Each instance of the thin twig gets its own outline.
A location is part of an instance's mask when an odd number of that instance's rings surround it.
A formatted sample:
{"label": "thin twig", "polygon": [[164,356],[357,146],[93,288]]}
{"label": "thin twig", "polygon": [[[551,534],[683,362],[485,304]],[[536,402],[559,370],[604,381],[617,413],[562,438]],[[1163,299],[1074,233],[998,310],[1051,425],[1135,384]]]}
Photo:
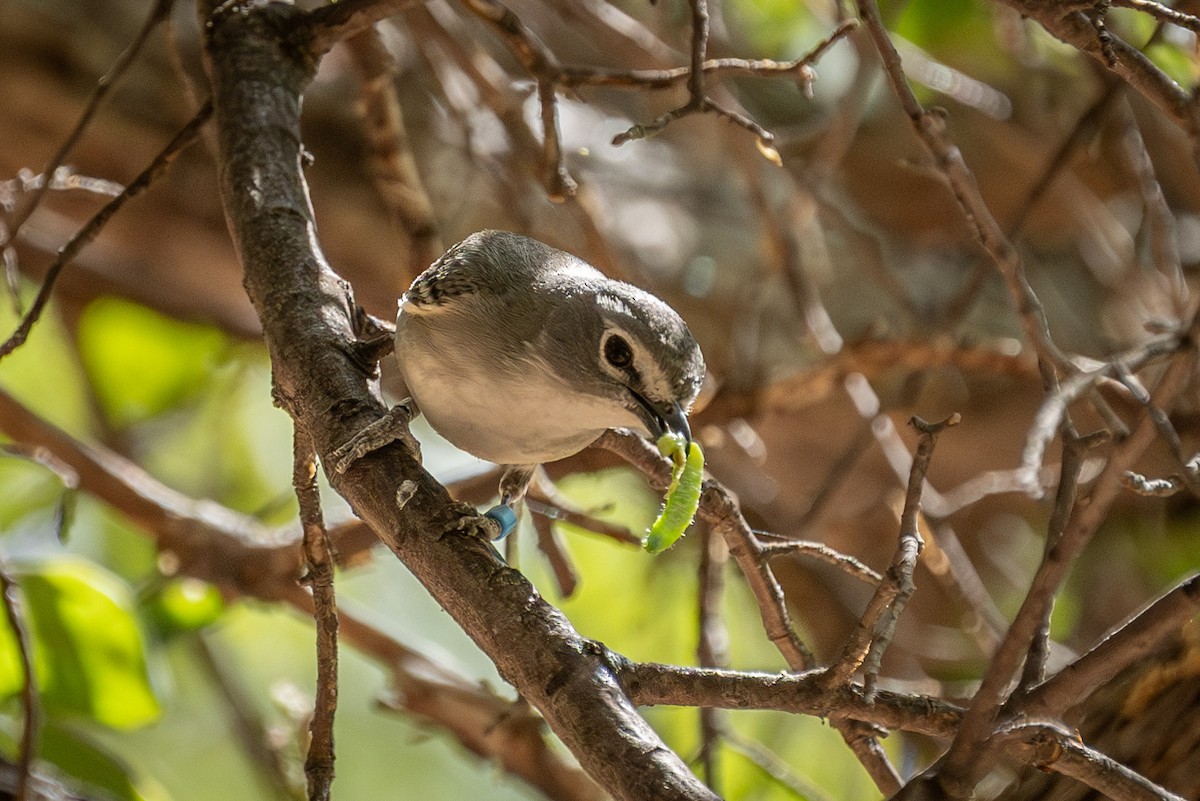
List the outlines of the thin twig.
{"label": "thin twig", "polygon": [[[813,663],[813,655],[794,630],[785,603],[782,590],[768,564],[759,542],[743,516],[737,502],[724,487],[716,481],[708,480],[704,484],[697,516],[712,526],[723,536],[757,603],[767,637],[779,650],[792,670],[805,670]],[[593,444],[617,454],[644,473],[656,488],[666,489],[670,478],[670,463],[642,438],[629,432],[609,430]]]}
{"label": "thin twig", "polygon": [[51,184],[53,176],[78,141],[105,99],[137,57],[153,29],[170,15],[173,0],[155,0],[147,17],[132,43],[119,57],[106,74],[100,78],[74,128],[63,140],[42,171],[42,181],[23,206],[17,210],[9,223],[7,241],[0,241],[0,247],[16,240],[20,229],[40,204]]}
{"label": "thin twig", "polygon": [[[1045,539],[1042,558],[1046,559],[1052,550],[1058,543],[1075,506],[1083,460],[1082,456],[1084,447],[1082,440],[1073,430],[1064,430],[1062,438],[1063,450],[1059,481]],[[1053,610],[1053,600],[1044,611],[1044,615],[1038,626],[1025,659],[1021,680],[1021,687],[1027,689],[1043,681],[1050,648],[1050,633]]]}
{"label": "thin twig", "polygon": [[568,598],[573,595],[579,580],[578,573],[562,538],[554,525],[553,518],[543,514],[535,507],[535,503],[527,497],[526,504],[532,513],[531,518],[537,537],[538,549],[551,567],[558,589],[559,597]]}
{"label": "thin twig", "polygon": [[643,85],[642,80],[656,87],[663,87],[686,79],[689,97],[684,104],[661,115],[650,123],[634,125],[613,137],[612,144],[618,146],[633,140],[646,138],[658,134],[674,121],[696,113],[711,113],[724,118],[754,134],[760,151],[766,158],[776,164],[781,163],[779,153],[773,148],[774,135],[744,114],[716,102],[705,91],[706,73],[725,71],[763,75],[772,73],[797,75],[803,86],[808,86],[812,79],[811,64],[835,42],[849,33],[856,26],[844,22],[803,58],[783,64],[773,62],[733,60],[707,60],[708,16],[706,0],[689,0],[692,24],[690,64],[685,73],[678,70],[656,71],[632,71],[624,73],[579,70],[573,71],[570,80],[581,83],[594,77],[596,82],[608,85]]}
{"label": "thin twig", "polygon": [[574,197],[578,189],[578,185],[567,169],[559,131],[559,117],[556,87],[547,81],[539,81],[537,85],[543,140],[544,168],[547,174],[545,178],[548,196],[552,201],[561,202]]}
{"label": "thin twig", "polygon": [[[738,75],[767,78],[774,77],[792,77],[803,84],[812,80],[811,65],[821,57],[832,44],[858,27],[857,20],[847,20],[842,23],[828,36],[803,57],[787,61],[779,61],[768,59],[720,58],[704,60],[701,69],[705,75],[711,77]],[[692,73],[690,66],[661,69],[642,69],[620,70],[586,66],[564,65],[560,73],[560,85],[565,88],[592,87],[598,86],[639,88],[655,90],[671,88],[688,81]]]}
{"label": "thin twig", "polygon": [[[807,555],[842,569],[846,573],[867,583],[877,584],[883,580],[883,576],[855,557],[840,552],[822,543],[809,541],[781,538],[777,541],[766,542],[761,545],[762,552],[769,558],[790,555]],[[755,534],[760,538],[779,536],[756,530]]]}
{"label": "thin twig", "polygon": [[1161,21],[1195,32],[1200,32],[1200,19],[1196,16],[1179,11],[1152,0],[1110,0],[1113,6],[1128,8],[1144,12]]}
{"label": "thin twig", "polygon": [[[722,535],[755,598],[767,638],[780,652],[793,671],[806,670],[814,661],[813,655],[794,630],[782,590],[770,567],[762,546],[742,514],[738,503],[720,483],[708,479],[702,492],[698,516]],[[833,723],[882,792],[889,797],[900,788],[899,777],[871,731],[848,718],[838,717]],[[647,475],[657,487],[666,488],[671,467],[654,448],[635,434],[609,430],[594,444],[620,455]]]}
{"label": "thin twig", "polygon": [[980,191],[976,177],[949,136],[944,114],[927,111],[917,99],[904,73],[900,57],[883,24],[875,0],[857,0],[858,12],[878,52],[893,92],[919,140],[944,175],[964,218],[982,249],[987,253],[1004,279],[1026,338],[1036,351],[1043,384],[1049,388],[1058,383],[1054,368],[1070,365],[1053,341],[1043,306],[1027,280],[1021,257],[992,214]]}
{"label": "thin twig", "polygon": [[918,525],[922,489],[938,434],[947,427],[957,425],[960,417],[956,414],[939,423],[929,424],[917,417],[912,418],[912,424],[919,430],[921,435],[909,476],[897,547],[885,578],[880,584],[843,648],[840,657],[826,670],[826,680],[832,686],[845,683],[860,667],[864,668],[866,693],[869,700],[874,694],[878,668],[884,651],[890,642],[900,613],[913,590],[912,576],[923,545]]}
{"label": "thin twig", "polygon": [[32,649],[32,641],[27,627],[18,584],[13,577],[6,559],[0,556],[0,596],[3,602],[5,616],[15,639],[24,679],[21,694],[23,716],[18,755],[19,772],[14,795],[15,801],[28,801],[41,719],[41,712]]}
{"label": "thin twig", "polygon": [[[935,769],[940,786],[953,797],[963,798],[969,795],[975,781],[988,764],[982,757],[1005,696],[1052,601],[1079,553],[1099,527],[1121,488],[1121,477],[1149,445],[1156,433],[1154,423],[1144,414],[1130,437],[1115,448],[1105,468],[1096,481],[1086,503],[1076,505],[1059,540],[1042,561],[1019,610],[987,670],[956,736],[940,766]],[[1160,380],[1154,394],[1156,405],[1167,409],[1194,373],[1195,351],[1190,345],[1177,353]],[[1193,319],[1192,330],[1199,324]]]}
{"label": "thin twig", "polygon": [[338,693],[338,625],[331,545],[324,523],[317,480],[316,454],[310,439],[296,423],[294,430],[293,486],[299,502],[306,573],[302,580],[311,590],[313,601],[313,615],[316,629],[317,673],[313,713],[309,728],[311,735],[304,767],[307,780],[309,801],[329,801],[334,774],[335,751],[333,729]]}
{"label": "thin twig", "polygon": [[1176,352],[1180,345],[1179,337],[1171,336],[1150,341],[1115,356],[1094,369],[1069,376],[1044,398],[1026,437],[1019,471],[1020,481],[1030,492],[1041,495],[1041,488],[1038,476],[1046,449],[1059,430],[1068,407],[1106,378],[1130,374],[1165,355]]}
{"label": "thin twig", "polygon": [[707,706],[724,709],[773,710],[824,717],[835,714],[848,721],[860,721],[889,730],[901,730],[942,738],[954,735],[962,711],[961,707],[936,697],[879,690],[871,703],[865,700],[862,687],[852,683],[830,688],[824,680],[824,671],[818,669],[800,673],[769,673],[684,667],[654,663],[626,663],[618,670],[621,684],[633,702],[638,705]]}
{"label": "thin twig", "polygon": [[[709,525],[701,525],[699,533],[701,541],[697,603],[698,632],[697,661],[701,667],[712,668],[728,667],[729,634],[723,615],[723,607],[725,586],[724,570],[728,560],[728,553],[725,543]],[[706,784],[719,794],[718,753],[722,739],[727,733],[719,710],[701,705],[699,709],[701,742],[699,756]]]}
{"label": "thin twig", "polygon": [[107,203],[61,248],[46,274],[42,284],[34,301],[14,332],[0,347],[0,360],[25,342],[48,302],[58,276],[67,264],[88,244],[94,239],[112,216],[117,213],[126,202],[148,188],[187,146],[197,139],[200,130],[212,112],[212,104],[207,102],[194,116],[154,158],[150,163],[122,192]]}
{"label": "thin twig", "polygon": [[[1159,68],[1142,52],[1111,32],[1108,47],[1102,47],[1091,17],[1082,11],[1063,10],[1058,3],[1049,4],[1028,0],[999,0],[1023,15],[1035,20],[1052,36],[1101,62],[1157,108],[1191,139],[1193,160],[1200,159],[1200,117],[1190,93]],[[1115,64],[1110,64],[1109,56],[1115,56]]]}
{"label": "thin twig", "polygon": [[901,775],[892,764],[882,746],[880,739],[887,732],[874,725],[858,721],[853,721],[837,716],[832,721],[845,742],[866,770],[877,787],[887,798],[895,795],[902,787]]}
{"label": "thin twig", "polygon": [[1168,310],[1177,315],[1184,312],[1189,292],[1183,273],[1174,216],[1159,181],[1138,121],[1126,97],[1118,106],[1122,135],[1120,140],[1135,177],[1144,212],[1143,228],[1149,241],[1150,277],[1162,276],[1162,283],[1155,282],[1154,289],[1165,295],[1169,303]]}
{"label": "thin twig", "polygon": [[591,510],[581,509],[558,489],[548,477],[543,468],[539,468],[535,473],[533,482],[526,497],[526,503],[532,512],[554,521],[566,523],[626,545],[641,546],[643,538],[625,526],[603,520],[595,515],[605,509]]}
{"label": "thin twig", "polygon": [[468,9],[491,25],[503,37],[529,74],[536,81],[542,126],[543,167],[548,196],[553,200],[561,201],[574,196],[578,187],[566,168],[558,122],[557,94],[558,78],[561,68],[554,54],[520,19],[513,11],[496,0],[460,0]]}

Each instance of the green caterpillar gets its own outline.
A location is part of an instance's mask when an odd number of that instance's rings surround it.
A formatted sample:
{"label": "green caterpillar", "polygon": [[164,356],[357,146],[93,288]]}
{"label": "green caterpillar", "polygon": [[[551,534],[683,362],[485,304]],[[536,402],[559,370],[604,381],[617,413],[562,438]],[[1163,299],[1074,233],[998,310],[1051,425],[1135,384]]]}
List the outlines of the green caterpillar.
{"label": "green caterpillar", "polygon": [[664,433],[656,443],[662,455],[671,457],[673,462],[672,478],[661,513],[649,530],[643,544],[648,553],[657,554],[672,546],[684,533],[692,521],[699,505],[704,465],[704,455],[698,443],[692,442],[688,448],[683,438],[679,434]]}

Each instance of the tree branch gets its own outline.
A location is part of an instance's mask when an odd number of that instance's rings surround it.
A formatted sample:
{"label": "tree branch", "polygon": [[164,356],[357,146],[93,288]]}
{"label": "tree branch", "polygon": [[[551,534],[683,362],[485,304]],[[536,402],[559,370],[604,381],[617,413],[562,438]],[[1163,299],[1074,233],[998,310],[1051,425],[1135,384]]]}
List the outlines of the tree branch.
{"label": "tree branch", "polygon": [[329,801],[335,762],[334,724],[338,695],[338,622],[334,583],[334,570],[331,546],[321,509],[316,467],[316,457],[311,441],[298,426],[293,426],[293,485],[299,504],[300,519],[303,530],[302,544],[306,571],[301,581],[309,586],[313,602],[313,616],[316,632],[316,656],[317,672],[313,714],[309,725],[310,739],[304,766],[309,801]]}
{"label": "tree branch", "polygon": [[103,206],[58,252],[47,272],[33,304],[22,318],[16,330],[0,347],[0,360],[25,342],[48,302],[58,276],[68,263],[98,235],[100,231],[127,201],[149,188],[178,155],[198,137],[212,110],[211,104],[206,103],[160,152],[154,157],[146,168],[116,196]]}
{"label": "tree branch", "polygon": [[902,730],[942,738],[952,736],[962,713],[961,707],[930,696],[902,694],[879,689],[873,700],[867,700],[862,686],[848,683],[833,687],[827,685],[820,669],[797,673],[761,673],[715,669],[682,667],[653,663],[624,663],[618,673],[621,684],[633,702],[640,705],[704,706],[725,709],[767,709],[825,717],[834,715],[894,730]]}
{"label": "tree branch", "polygon": [[[101,448],[81,443],[37,416],[0,389],[0,430],[40,452],[54,454],[57,472],[70,471],[79,488],[114,507],[154,538],[164,563],[173,564],[175,572],[214,583],[229,597],[251,597],[270,602],[283,601],[312,617],[312,595],[299,587],[300,539],[295,529],[273,530],[213,502],[191,499],[165,486],[122,457]],[[602,794],[580,769],[562,760],[548,744],[540,720],[534,713],[516,714],[508,702],[379,631],[343,609],[338,612],[344,640],[388,669],[399,694],[388,705],[412,714],[451,734],[471,752],[492,760],[557,801],[602,801]],[[378,540],[366,525],[355,521],[330,530],[337,560],[344,564],[362,560]]]}
{"label": "tree branch", "polygon": [[[351,290],[329,268],[318,246],[303,174],[299,117],[300,96],[311,75],[312,61],[286,46],[287,34],[304,16],[291,6],[249,2],[232,13],[205,3],[208,35],[206,46],[212,77],[225,208],[245,272],[245,286],[260,316],[272,363],[276,397],[310,435],[319,454],[327,455],[385,411],[378,398],[369,393],[367,377],[347,354],[353,342]],[[587,771],[620,799],[716,799],[655,734],[620,691],[612,671],[595,648],[517,572],[505,566],[489,543],[457,531],[462,515],[446,493],[402,447],[392,445],[357,461],[346,473],[329,476],[332,484],[496,665],[500,674],[537,708]],[[396,502],[401,483],[410,489],[402,507]]]}
{"label": "tree branch", "polygon": [[1194,576],[1184,581],[1103,638],[1086,653],[1023,696],[1014,697],[1008,706],[1030,718],[1059,716],[1135,662],[1146,657],[1168,637],[1177,632],[1200,611],[1200,576]]}

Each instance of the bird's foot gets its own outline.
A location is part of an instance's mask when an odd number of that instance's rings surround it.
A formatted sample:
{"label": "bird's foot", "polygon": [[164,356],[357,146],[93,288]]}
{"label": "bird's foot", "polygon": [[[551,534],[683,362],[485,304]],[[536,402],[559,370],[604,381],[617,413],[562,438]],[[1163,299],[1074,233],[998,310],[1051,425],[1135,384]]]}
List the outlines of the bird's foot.
{"label": "bird's foot", "polygon": [[501,540],[508,536],[516,528],[517,518],[517,514],[513,507],[507,503],[503,503],[495,506],[484,514],[484,517],[497,523],[500,527],[500,534],[492,539]]}
{"label": "bird's foot", "polygon": [[497,541],[505,538],[515,528],[516,514],[511,507],[503,505],[498,506],[481,515],[472,505],[456,501],[454,505],[462,514],[447,530],[447,532],[458,532],[490,541]]}
{"label": "bird's foot", "polygon": [[354,462],[394,441],[400,440],[419,463],[421,459],[421,450],[418,442],[408,429],[409,421],[417,414],[415,405],[410,398],[396,404],[382,417],[369,424],[331,454],[332,466],[337,474],[345,473]]}

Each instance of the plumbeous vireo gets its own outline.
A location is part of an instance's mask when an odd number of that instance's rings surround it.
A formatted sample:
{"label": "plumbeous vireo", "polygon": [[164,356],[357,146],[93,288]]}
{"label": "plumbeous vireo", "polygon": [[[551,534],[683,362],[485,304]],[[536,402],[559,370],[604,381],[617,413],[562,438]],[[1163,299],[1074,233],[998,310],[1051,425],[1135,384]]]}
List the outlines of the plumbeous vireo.
{"label": "plumbeous vireo", "polygon": [[523,235],[483,230],[458,243],[415,279],[400,301],[395,334],[395,355],[411,398],[335,452],[335,468],[342,472],[356,458],[398,437],[415,446],[405,426],[413,415],[423,412],[431,427],[459,449],[507,468],[501,482],[501,505],[488,512],[506,535],[516,522],[511,506],[522,497],[537,465],[574,455],[611,428],[630,428],[656,438],[668,430],[692,439],[686,415],[701,386],[706,368],[698,344],[680,316],[662,300],[632,285],[608,278],[583,260]]}

